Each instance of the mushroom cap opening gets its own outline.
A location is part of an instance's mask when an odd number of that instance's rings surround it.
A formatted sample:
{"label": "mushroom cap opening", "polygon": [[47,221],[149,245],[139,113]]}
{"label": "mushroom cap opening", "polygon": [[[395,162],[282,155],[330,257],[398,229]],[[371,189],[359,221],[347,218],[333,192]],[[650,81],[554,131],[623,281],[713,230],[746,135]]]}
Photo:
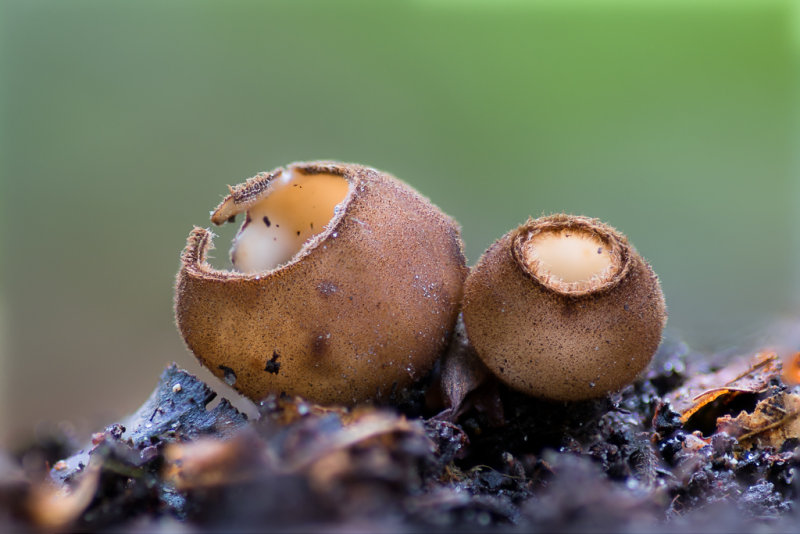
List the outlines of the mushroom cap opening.
{"label": "mushroom cap opening", "polygon": [[234,220],[237,214],[246,211],[245,218],[233,241],[230,254],[234,270],[246,274],[254,274],[272,270],[288,263],[298,256],[300,252],[317,242],[314,238],[332,228],[332,223],[343,207],[351,188],[350,181],[343,176],[330,173],[306,173],[294,166],[267,176],[258,175],[244,193],[234,190],[212,214],[212,221],[218,224]]}
{"label": "mushroom cap opening", "polygon": [[623,244],[625,238],[612,228],[594,219],[560,215],[530,221],[521,227],[514,241],[514,252],[517,260],[528,274],[545,287],[556,292],[571,295],[580,295],[608,289],[617,283],[627,266],[627,257]]}

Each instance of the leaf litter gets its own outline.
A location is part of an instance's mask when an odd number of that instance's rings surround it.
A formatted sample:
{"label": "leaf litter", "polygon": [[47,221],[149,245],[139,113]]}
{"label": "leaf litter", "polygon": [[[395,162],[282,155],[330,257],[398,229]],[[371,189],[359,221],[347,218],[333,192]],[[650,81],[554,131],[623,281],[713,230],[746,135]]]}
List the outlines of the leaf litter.
{"label": "leaf litter", "polygon": [[649,531],[661,532],[710,531],[781,531],[796,525],[800,459],[800,355],[792,356],[784,366],[776,354],[766,351],[712,368],[706,358],[674,340],[665,341],[648,370],[634,384],[617,393],[592,401],[559,404],[530,398],[506,388],[486,371],[460,338],[432,375],[420,381],[404,403],[347,408],[318,406],[299,398],[270,395],[258,404],[259,418],[250,421],[225,400],[212,406],[215,394],[206,384],[174,365],[167,367],[150,397],[132,416],[86,439],[86,447],[75,447],[75,438],[54,434],[14,453],[0,455],[0,526],[4,530],[41,531],[208,532],[212,531],[395,532],[448,531],[514,532]]}

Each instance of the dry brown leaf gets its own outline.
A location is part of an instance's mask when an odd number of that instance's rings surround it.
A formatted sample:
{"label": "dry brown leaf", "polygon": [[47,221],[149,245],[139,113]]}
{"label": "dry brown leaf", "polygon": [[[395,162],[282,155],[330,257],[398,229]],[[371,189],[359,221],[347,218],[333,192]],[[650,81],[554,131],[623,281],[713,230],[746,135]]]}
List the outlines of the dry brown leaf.
{"label": "dry brown leaf", "polygon": [[292,398],[276,398],[272,401],[275,405],[271,408],[270,415],[271,419],[282,426],[287,426],[309,415],[316,416],[322,416],[327,414],[334,413],[344,419],[348,417],[350,410],[346,407],[334,405],[330,406],[325,406],[309,402],[299,396]]}
{"label": "dry brown leaf", "polygon": [[796,352],[790,356],[784,361],[783,366],[782,379],[785,384],[792,386],[800,385],[800,352]]}
{"label": "dry brown leaf", "polygon": [[783,392],[760,401],[752,413],[743,411],[733,419],[729,414],[719,418],[717,422],[717,431],[727,433],[736,438],[743,447],[748,448],[753,445],[760,447],[773,447],[778,450],[788,438],[800,439],[800,395]]}
{"label": "dry brown leaf", "polygon": [[743,393],[759,393],[765,391],[771,379],[781,376],[781,364],[776,353],[771,351],[759,352],[751,359],[740,359],[714,373],[697,375],[688,380],[684,385],[667,397],[675,411],[680,414],[682,423],[686,424],[699,410],[715,401],[719,401],[724,404]]}
{"label": "dry brown leaf", "polygon": [[165,464],[162,473],[165,480],[180,490],[212,487],[241,482],[254,478],[263,472],[265,465],[264,444],[254,433],[245,431],[238,434],[229,440],[222,440],[213,437],[203,438],[193,442],[177,443],[168,444],[164,451]]}
{"label": "dry brown leaf", "polygon": [[233,438],[225,441],[213,438],[201,438],[194,442],[169,444],[164,451],[165,464],[163,470],[163,477],[180,490],[210,487],[243,482],[262,476],[267,472],[289,474],[312,471],[320,480],[325,480],[349,469],[349,463],[343,460],[348,457],[348,450],[356,446],[365,447],[373,445],[376,450],[389,451],[397,447],[403,437],[410,437],[433,448],[432,444],[421,426],[408,421],[405,417],[368,407],[347,411],[336,409],[328,409],[299,400],[281,400],[280,411],[273,414],[273,421],[294,422],[281,435],[281,439],[266,441],[253,432],[241,432]]}
{"label": "dry brown leaf", "polygon": [[469,343],[461,316],[459,316],[454,337],[449,350],[442,359],[441,370],[441,385],[449,410],[451,420],[456,419],[461,411],[463,402],[468,394],[482,385],[490,375],[490,372],[477,355],[474,349]]}
{"label": "dry brown leaf", "polygon": [[[284,450],[285,454],[278,467],[289,472],[296,472],[304,469],[323,457],[340,450],[371,440],[381,441],[387,446],[391,445],[392,434],[399,433],[415,434],[429,441],[420,427],[409,422],[405,417],[372,409],[362,411],[359,416],[332,433],[318,435],[312,442],[298,443],[284,443]],[[304,436],[298,434],[298,439]]]}
{"label": "dry brown leaf", "polygon": [[96,494],[100,477],[101,463],[97,458],[92,458],[91,462],[78,477],[77,482],[72,486],[58,484],[48,479],[32,491],[28,503],[28,511],[33,521],[39,526],[50,529],[62,529],[73,523],[90,505]]}

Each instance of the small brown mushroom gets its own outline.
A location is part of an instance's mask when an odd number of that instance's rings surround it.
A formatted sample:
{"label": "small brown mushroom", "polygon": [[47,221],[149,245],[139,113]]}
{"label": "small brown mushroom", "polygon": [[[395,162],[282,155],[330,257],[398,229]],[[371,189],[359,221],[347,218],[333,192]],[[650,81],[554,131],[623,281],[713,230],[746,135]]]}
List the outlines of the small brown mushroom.
{"label": "small brown mushroom", "polygon": [[389,395],[424,375],[447,344],[454,327],[467,270],[458,225],[410,187],[387,174],[364,166],[326,162],[295,164],[257,175],[232,190],[210,217],[216,225],[235,219],[237,214],[247,212],[231,251],[234,271],[216,270],[205,261],[213,236],[207,229],[195,228],[188,239],[177,278],[175,309],[178,327],[189,349],[214,373],[253,400],[273,392],[300,395],[319,403],[352,404]]}
{"label": "small brown mushroom", "polygon": [[666,320],[665,302],[657,277],[649,265],[617,230],[595,219],[561,214],[531,220],[502,237],[487,250],[473,269],[466,282],[463,315],[468,337],[483,361],[504,382],[518,390],[534,396],[555,400],[579,400],[598,397],[626,386],[646,367],[658,347]]}

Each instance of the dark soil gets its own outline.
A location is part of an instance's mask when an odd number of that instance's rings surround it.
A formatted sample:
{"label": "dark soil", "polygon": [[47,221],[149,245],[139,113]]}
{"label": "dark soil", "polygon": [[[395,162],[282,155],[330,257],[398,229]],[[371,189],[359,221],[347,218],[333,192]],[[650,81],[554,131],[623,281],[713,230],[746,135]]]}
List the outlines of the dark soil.
{"label": "dark soil", "polygon": [[[794,388],[779,367],[753,363],[732,381],[705,356],[691,353],[683,344],[665,341],[647,373],[625,390],[598,400],[576,403],[552,403],[527,397],[496,383],[466,351],[453,350],[435,372],[389,406],[370,406],[350,410],[317,406],[298,399],[270,397],[259,403],[260,419],[251,422],[224,400],[208,409],[215,395],[207,385],[173,365],[165,369],[153,394],[133,416],[91,437],[91,445],[81,449],[63,435],[45,439],[13,454],[0,455],[0,531],[56,530],[144,532],[290,531],[295,532],[566,531],[651,532],[752,531],[757,525],[760,532],[795,530],[798,518],[795,504],[800,493],[800,451],[794,423]],[[723,380],[698,398],[678,394],[702,376]],[[743,419],[760,411],[766,420]]]}

